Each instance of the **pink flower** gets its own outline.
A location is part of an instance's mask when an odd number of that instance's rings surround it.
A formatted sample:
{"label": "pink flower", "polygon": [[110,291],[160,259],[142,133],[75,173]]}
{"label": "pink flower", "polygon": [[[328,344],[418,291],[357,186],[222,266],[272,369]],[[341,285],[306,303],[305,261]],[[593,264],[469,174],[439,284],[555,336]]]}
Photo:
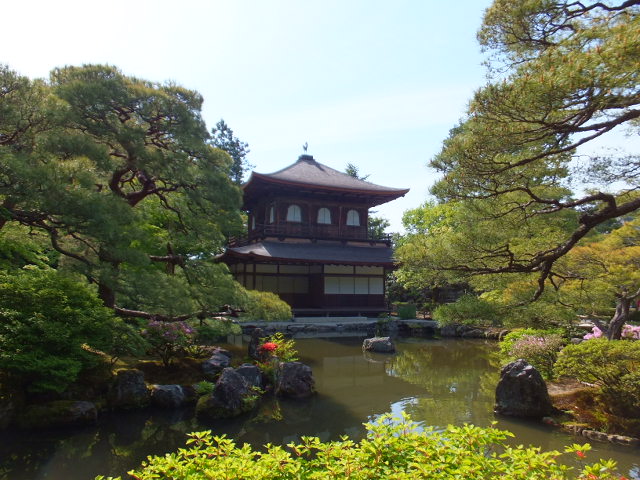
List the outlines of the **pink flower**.
{"label": "pink flower", "polygon": [[586,340],[587,340],[595,338],[599,338],[602,337],[603,333],[596,325],[592,329],[592,333],[588,334],[587,334],[582,338]]}

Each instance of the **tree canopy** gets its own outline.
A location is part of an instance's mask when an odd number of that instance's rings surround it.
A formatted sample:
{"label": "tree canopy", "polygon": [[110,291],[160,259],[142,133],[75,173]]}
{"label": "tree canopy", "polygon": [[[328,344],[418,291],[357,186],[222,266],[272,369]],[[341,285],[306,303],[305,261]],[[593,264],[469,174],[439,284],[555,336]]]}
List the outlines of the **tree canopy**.
{"label": "tree canopy", "polygon": [[53,69],[48,80],[30,80],[4,67],[0,68],[0,210],[0,228],[3,250],[27,255],[15,245],[25,239],[37,237],[39,250],[49,250],[49,265],[83,277],[96,286],[101,300],[120,314],[149,318],[177,318],[205,314],[232,300],[239,289],[223,266],[212,261],[223,249],[229,235],[238,233],[242,225],[240,211],[241,191],[231,180],[232,158],[214,146],[201,115],[202,96],[172,83],[160,84],[126,76],[115,67],[99,65]]}
{"label": "tree canopy", "polygon": [[[466,118],[451,131],[440,152],[430,164],[443,175],[431,190],[438,202],[412,211],[405,217],[409,234],[398,256],[405,266],[400,275],[438,275],[457,280],[480,274],[489,275],[493,283],[497,273],[511,281],[520,274],[536,280],[530,298],[539,299],[549,285],[556,286],[566,275],[558,261],[615,219],[625,219],[640,207],[640,197],[636,193],[640,182],[640,160],[635,150],[600,153],[590,148],[598,139],[613,135],[638,135],[640,111],[640,1],[584,2],[540,0],[521,2],[496,0],[486,12],[478,37],[488,56],[489,82],[477,91],[471,101]],[[639,285],[625,296],[637,297]]]}

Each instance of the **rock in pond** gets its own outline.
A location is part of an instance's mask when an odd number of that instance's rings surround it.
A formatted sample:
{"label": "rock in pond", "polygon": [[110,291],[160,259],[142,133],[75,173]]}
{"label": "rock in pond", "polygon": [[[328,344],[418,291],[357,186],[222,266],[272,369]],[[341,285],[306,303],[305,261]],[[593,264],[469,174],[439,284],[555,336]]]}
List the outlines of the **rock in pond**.
{"label": "rock in pond", "polygon": [[551,403],[546,384],[538,371],[531,365],[523,359],[519,359],[503,367],[500,379],[496,389],[496,403],[494,409],[496,413],[509,416],[541,418],[554,413],[555,409]]}
{"label": "rock in pond", "polygon": [[309,397],[315,393],[315,381],[310,367],[300,362],[281,362],[278,366],[276,376],[275,394],[284,397],[300,399]]}
{"label": "rock in pond", "polygon": [[256,328],[251,331],[251,336],[250,341],[248,347],[248,353],[249,357],[255,360],[261,361],[263,360],[262,355],[259,349],[261,343],[261,339],[265,336],[261,328]]}
{"label": "rock in pond", "polygon": [[252,409],[258,398],[257,394],[252,390],[242,375],[232,368],[228,367],[223,369],[215,385],[214,391],[209,395],[200,398],[196,407],[196,415],[201,419],[206,421],[221,418],[235,417]]}
{"label": "rock in pond", "polygon": [[250,387],[255,387],[262,388],[263,384],[263,379],[262,374],[260,370],[257,366],[251,364],[245,363],[236,368],[236,372],[243,377]]}
{"label": "rock in pond", "polygon": [[31,429],[57,427],[78,426],[96,423],[97,417],[97,409],[94,403],[84,401],[60,400],[42,404],[27,406],[23,412],[19,415],[16,422],[19,427]]}
{"label": "rock in pond", "polygon": [[223,370],[231,365],[231,353],[224,349],[220,348],[216,348],[210,358],[206,360],[202,363],[202,369],[206,379],[209,380],[214,380]]}
{"label": "rock in pond", "polygon": [[367,351],[379,353],[394,353],[396,350],[394,345],[390,338],[391,337],[372,337],[364,340],[362,347],[363,351]]}
{"label": "rock in pond", "polygon": [[187,405],[196,401],[197,397],[194,387],[186,387],[179,385],[152,385],[150,389],[151,391],[151,405],[161,408],[178,408]]}
{"label": "rock in pond", "polygon": [[139,408],[147,406],[150,400],[150,393],[144,380],[144,373],[136,369],[127,369],[117,371],[115,380],[112,384],[107,395],[108,403],[111,408],[124,409]]}

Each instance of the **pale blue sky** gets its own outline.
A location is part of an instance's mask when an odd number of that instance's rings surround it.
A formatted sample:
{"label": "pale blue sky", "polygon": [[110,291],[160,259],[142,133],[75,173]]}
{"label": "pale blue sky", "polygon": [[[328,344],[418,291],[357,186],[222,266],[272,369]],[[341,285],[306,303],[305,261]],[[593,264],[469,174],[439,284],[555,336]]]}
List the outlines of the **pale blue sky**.
{"label": "pale blue sky", "polygon": [[54,66],[102,63],[116,65],[127,74],[159,82],[170,80],[200,92],[205,98],[204,117],[210,128],[222,117],[251,150],[249,161],[262,173],[274,172],[296,160],[306,141],[315,159],[341,171],[351,162],[374,183],[412,190],[407,196],[377,209],[392,222],[392,230],[399,230],[402,212],[423,202],[436,175],[425,164],[438,150],[449,129],[461,118],[473,91],[484,83],[483,57],[474,36],[489,0],[461,0],[446,3],[429,0],[384,1],[347,0],[199,1],[45,1],[21,0],[3,4],[3,26],[0,30],[0,62],[30,77],[45,77]]}

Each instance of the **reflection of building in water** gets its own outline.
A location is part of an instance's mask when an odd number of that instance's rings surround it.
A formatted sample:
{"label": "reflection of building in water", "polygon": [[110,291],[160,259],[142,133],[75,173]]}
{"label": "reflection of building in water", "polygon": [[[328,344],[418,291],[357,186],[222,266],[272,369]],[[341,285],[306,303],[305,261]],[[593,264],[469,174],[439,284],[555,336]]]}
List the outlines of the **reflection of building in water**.
{"label": "reflection of building in water", "polygon": [[322,375],[323,387],[326,387],[335,389],[349,387],[357,387],[377,385],[383,385],[385,377],[385,363],[381,362],[365,361],[362,354],[357,356],[335,357],[324,357],[322,364],[323,370]]}

